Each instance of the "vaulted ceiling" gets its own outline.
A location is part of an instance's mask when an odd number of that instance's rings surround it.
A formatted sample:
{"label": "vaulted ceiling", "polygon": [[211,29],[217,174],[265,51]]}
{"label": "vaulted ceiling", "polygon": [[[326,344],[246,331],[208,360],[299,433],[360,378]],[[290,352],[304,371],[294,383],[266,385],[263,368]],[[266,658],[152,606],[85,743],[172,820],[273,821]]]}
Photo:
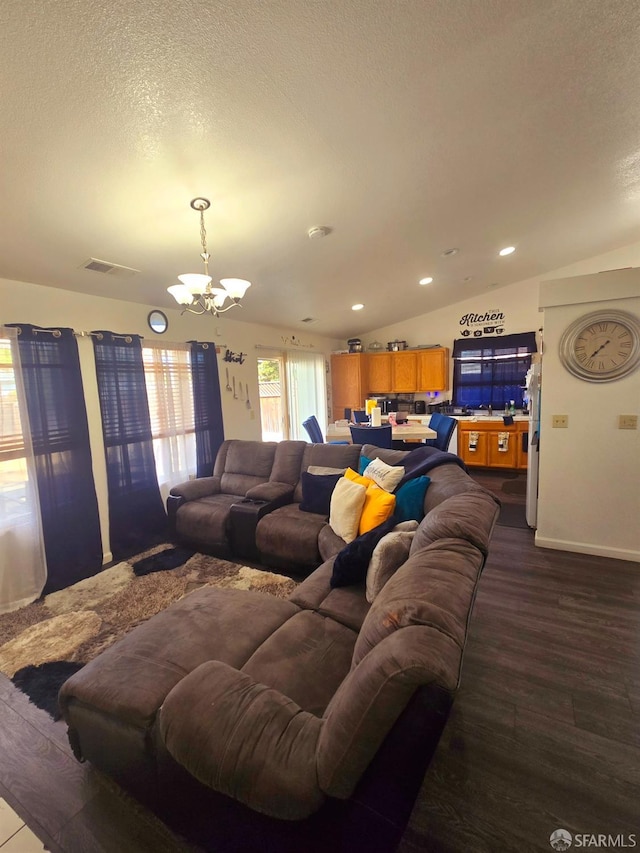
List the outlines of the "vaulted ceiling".
{"label": "vaulted ceiling", "polygon": [[[199,221],[188,202],[198,195],[212,200],[205,219],[213,279],[235,275],[253,282],[235,319],[299,328],[344,339],[482,293],[491,285],[517,282],[640,239],[640,4],[635,0],[251,0],[3,0],[0,34],[1,138],[0,277],[173,308],[167,289],[178,273],[201,271]],[[90,257],[138,270],[128,279],[82,269]],[[316,225],[332,229],[324,239],[310,240],[306,232]],[[497,251],[510,244],[517,251],[502,259]]]}

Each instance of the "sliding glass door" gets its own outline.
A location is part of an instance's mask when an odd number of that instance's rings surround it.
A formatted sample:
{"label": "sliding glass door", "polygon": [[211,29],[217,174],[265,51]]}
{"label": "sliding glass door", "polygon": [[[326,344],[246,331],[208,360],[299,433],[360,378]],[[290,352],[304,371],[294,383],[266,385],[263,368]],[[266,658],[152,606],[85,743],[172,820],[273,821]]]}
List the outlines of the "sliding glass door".
{"label": "sliding glass door", "polygon": [[309,440],[301,422],[311,415],[316,416],[324,433],[326,429],[327,418],[326,364],[324,354],[318,353],[273,350],[258,358],[258,368],[262,435],[262,440],[279,441],[285,439]]}

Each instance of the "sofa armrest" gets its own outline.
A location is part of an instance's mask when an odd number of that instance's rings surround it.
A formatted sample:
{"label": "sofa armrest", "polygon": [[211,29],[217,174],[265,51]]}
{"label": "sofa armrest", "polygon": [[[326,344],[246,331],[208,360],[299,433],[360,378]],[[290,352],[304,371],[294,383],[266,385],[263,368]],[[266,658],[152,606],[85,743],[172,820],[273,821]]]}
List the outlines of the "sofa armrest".
{"label": "sofa armrest", "polygon": [[275,481],[271,481],[253,487],[248,490],[245,497],[250,500],[259,501],[265,501],[272,504],[269,509],[275,509],[286,504],[291,503],[293,496],[295,486],[285,483]]}
{"label": "sofa armrest", "polygon": [[216,476],[197,478],[177,485],[171,488],[170,495],[178,497],[182,497],[185,501],[193,501],[211,495],[220,493],[220,477]]}
{"label": "sofa armrest", "polygon": [[221,662],[209,661],[199,666],[177,684],[167,696],[159,714],[159,734],[170,755],[201,783],[241,802],[255,810],[282,819],[293,820],[302,819],[317,811],[324,801],[324,795],[319,787],[316,768],[316,749],[323,722],[276,690],[254,681],[251,677]]}

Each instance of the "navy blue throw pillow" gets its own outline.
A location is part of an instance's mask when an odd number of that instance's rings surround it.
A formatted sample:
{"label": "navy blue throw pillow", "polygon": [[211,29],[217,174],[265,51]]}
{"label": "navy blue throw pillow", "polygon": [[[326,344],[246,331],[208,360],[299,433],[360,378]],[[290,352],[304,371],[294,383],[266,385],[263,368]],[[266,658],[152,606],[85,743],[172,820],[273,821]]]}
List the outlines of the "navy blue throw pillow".
{"label": "navy blue throw pillow", "polygon": [[371,530],[359,536],[339,552],[335,559],[330,584],[332,588],[351,585],[362,582],[366,579],[369,562],[374,549],[380,540],[393,529],[397,522],[394,516]]}
{"label": "navy blue throw pillow", "polygon": [[333,491],[337,483],[343,476],[342,474],[311,474],[308,472],[303,472],[301,476],[302,488],[302,500],[300,504],[300,510],[306,512],[315,513],[327,516],[330,514],[330,504]]}

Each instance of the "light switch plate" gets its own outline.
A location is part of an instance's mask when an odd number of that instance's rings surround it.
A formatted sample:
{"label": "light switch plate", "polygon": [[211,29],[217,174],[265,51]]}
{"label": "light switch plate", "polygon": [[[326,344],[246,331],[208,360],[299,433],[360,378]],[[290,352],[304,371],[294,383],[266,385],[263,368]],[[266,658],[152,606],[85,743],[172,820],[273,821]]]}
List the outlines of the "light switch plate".
{"label": "light switch plate", "polygon": [[638,426],[638,415],[626,415],[620,414],[618,420],[618,428],[621,429],[637,430]]}
{"label": "light switch plate", "polygon": [[552,415],[552,428],[568,428],[568,415]]}

